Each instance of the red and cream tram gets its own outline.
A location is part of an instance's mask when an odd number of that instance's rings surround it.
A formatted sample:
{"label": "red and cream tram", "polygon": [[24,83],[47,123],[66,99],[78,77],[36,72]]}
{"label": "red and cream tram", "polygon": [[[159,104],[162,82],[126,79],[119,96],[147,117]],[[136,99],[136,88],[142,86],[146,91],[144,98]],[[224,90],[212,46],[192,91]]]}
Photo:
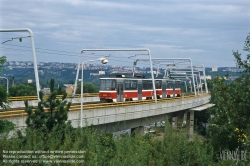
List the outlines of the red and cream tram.
{"label": "red and cream tram", "polygon": [[[119,102],[128,101],[139,100],[152,99],[154,95],[153,90],[152,79],[134,78],[100,78],[100,88],[99,95],[100,101],[107,102]],[[164,98],[169,97],[180,96],[181,92],[180,85],[180,81],[178,80],[162,79],[155,79],[155,83],[156,91],[157,98]]]}

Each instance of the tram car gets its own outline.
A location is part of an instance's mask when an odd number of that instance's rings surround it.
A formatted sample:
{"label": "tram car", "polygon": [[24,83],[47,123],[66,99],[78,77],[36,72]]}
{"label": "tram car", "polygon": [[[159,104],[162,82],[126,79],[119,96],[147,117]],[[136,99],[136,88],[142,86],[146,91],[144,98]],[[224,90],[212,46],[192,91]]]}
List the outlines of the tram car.
{"label": "tram car", "polygon": [[[125,101],[144,100],[148,100],[153,98],[154,94],[153,90],[152,79],[136,78],[132,77],[134,78],[100,78],[100,88],[99,95],[100,101],[105,102],[121,102]],[[163,79],[155,79],[155,83],[156,91],[157,98],[168,98],[177,96],[178,98],[181,94],[180,82],[179,80]]]}

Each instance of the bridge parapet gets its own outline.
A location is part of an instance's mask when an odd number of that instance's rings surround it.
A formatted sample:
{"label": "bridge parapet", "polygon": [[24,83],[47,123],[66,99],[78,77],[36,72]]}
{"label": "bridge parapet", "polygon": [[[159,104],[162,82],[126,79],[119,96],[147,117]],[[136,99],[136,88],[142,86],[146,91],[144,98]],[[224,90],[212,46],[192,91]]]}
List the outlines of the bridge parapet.
{"label": "bridge parapet", "polygon": [[[175,112],[189,109],[203,105],[209,103],[210,99],[210,94],[202,94],[204,95],[194,96],[183,97],[172,99],[159,99],[155,104],[154,100],[148,101],[140,101],[120,103],[108,103],[98,104],[95,106],[84,106],[83,111],[83,126],[90,125],[102,125],[133,120],[145,118],[149,119],[154,116],[163,116]],[[80,107],[78,106],[72,109],[68,114],[68,119],[71,120],[73,127],[77,127],[80,126]],[[19,127],[26,127],[25,121],[26,119],[26,113],[22,113],[22,116],[13,116],[4,118],[14,123]]]}
{"label": "bridge parapet", "polygon": [[[135,119],[146,118],[150,118],[151,116],[162,115],[183,110],[185,110],[200,106],[201,106],[210,102],[210,96],[209,94],[205,94],[203,95],[195,96],[186,98],[182,98],[171,100],[160,100],[159,99],[157,103],[152,102],[139,105],[126,105],[117,107],[113,106],[109,107],[97,108],[89,110],[84,110],[83,115],[85,123],[83,126],[90,125],[101,125],[116,122],[121,122]],[[76,127],[80,126],[80,118],[79,120],[80,115],[78,111],[76,112],[77,111],[73,112],[69,112],[69,118],[72,122],[72,126]]]}

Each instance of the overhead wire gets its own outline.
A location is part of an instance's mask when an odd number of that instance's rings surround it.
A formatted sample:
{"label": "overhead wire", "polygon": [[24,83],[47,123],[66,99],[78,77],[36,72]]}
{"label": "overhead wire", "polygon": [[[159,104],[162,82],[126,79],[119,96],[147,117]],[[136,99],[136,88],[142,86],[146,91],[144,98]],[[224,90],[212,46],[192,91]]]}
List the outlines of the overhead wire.
{"label": "overhead wire", "polygon": [[[40,53],[44,53],[52,55],[60,55],[71,56],[75,56],[80,57],[79,53],[74,52],[64,51],[48,49],[41,48],[37,47],[36,50],[36,52]],[[122,59],[126,59],[129,57],[119,57],[119,60],[117,60],[112,56],[107,59],[120,62],[125,62],[129,63],[132,61],[120,60]],[[32,52],[29,50],[13,48],[9,48],[1,46],[0,47],[1,48],[12,50],[21,51]],[[31,49],[31,47],[17,45],[9,44],[3,44],[5,45],[19,47],[23,48],[27,48]],[[89,56],[84,56],[86,55],[85,53],[83,57],[86,58],[84,57],[92,58],[92,56],[91,57]],[[97,55],[103,56],[102,54],[98,54],[94,53],[94,55],[99,56]],[[90,54],[86,54],[88,55],[93,55],[93,53],[88,53]],[[140,55],[148,55],[146,54],[137,54]],[[46,50],[44,51],[38,51],[40,50]],[[58,52],[62,52],[63,53],[58,53]],[[135,54],[134,56],[136,56]],[[143,61],[142,63],[144,63]],[[52,52],[54,53],[51,53]],[[73,54],[75,55],[72,55]]]}
{"label": "overhead wire", "polygon": [[[72,56],[80,57],[81,56],[80,53],[67,51],[56,50],[52,49],[48,49],[36,47],[36,52],[39,53],[49,54],[49,55]],[[149,55],[147,54],[134,54],[127,57],[122,57],[124,56],[118,57],[119,59],[118,61],[116,57],[115,59],[114,56],[110,56],[108,59],[113,61],[122,62],[131,63],[131,61],[128,61],[128,58],[134,60],[136,59],[132,59],[138,57],[140,55]],[[105,55],[97,53],[93,53],[94,52],[90,53],[86,53],[82,55],[83,58],[87,57],[88,58],[93,58],[93,56],[93,55],[98,56],[100,55],[101,56],[105,57]],[[24,49],[12,48],[11,48],[0,46],[0,48],[7,49],[7,50],[11,50],[22,51],[31,52],[31,50]],[[22,48],[26,48],[30,49],[32,48],[27,46],[23,46],[12,44],[8,44],[4,43],[4,45],[17,47]],[[137,65],[143,64],[147,65],[149,63],[145,61],[139,61],[141,62]],[[127,59],[125,60],[120,60],[122,59]],[[92,55],[92,56],[88,56],[88,55]],[[19,37],[18,37],[16,38],[21,38]],[[42,50],[44,51],[39,51]]]}
{"label": "overhead wire", "polygon": [[[45,51],[42,51],[36,50],[37,53],[44,53],[52,55],[58,55],[71,56],[80,57],[79,53],[78,55],[67,54],[59,53],[53,53]],[[19,49],[13,48],[9,48],[1,46],[0,47],[1,48],[10,50],[21,51],[31,52],[31,50]],[[122,58],[122,59],[126,59],[128,58],[121,57],[119,57],[119,60],[112,58],[110,57],[107,59],[119,62],[126,62],[128,63],[132,61],[130,61],[120,60]],[[94,57],[87,56],[83,56],[85,59],[85,57],[89,58],[93,58]],[[64,51],[59,51],[62,52]],[[45,50],[44,48],[43,50]]]}
{"label": "overhead wire", "polygon": [[15,39],[19,39],[20,42],[22,42],[22,38],[27,38],[31,36],[26,36],[24,37],[15,37],[10,39],[3,42],[1,43],[4,44],[7,42],[13,41]]}

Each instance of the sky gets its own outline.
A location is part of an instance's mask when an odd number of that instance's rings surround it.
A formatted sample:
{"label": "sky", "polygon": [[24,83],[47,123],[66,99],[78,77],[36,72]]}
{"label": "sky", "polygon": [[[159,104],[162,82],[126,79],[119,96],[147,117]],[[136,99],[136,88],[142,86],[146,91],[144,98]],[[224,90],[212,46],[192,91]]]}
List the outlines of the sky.
{"label": "sky", "polygon": [[[250,32],[250,0],[229,0],[225,1],[211,0],[182,0],[153,0],[130,0],[124,1],[106,0],[99,1],[90,0],[0,0],[0,29],[8,29],[29,28],[33,31],[36,53],[37,62],[51,62],[78,63],[80,54],[84,57],[79,61],[86,61],[95,60],[106,55],[110,65],[121,65],[132,66],[134,59],[141,58],[148,58],[147,52],[85,52],[81,54],[81,49],[128,49],[145,48],[149,49],[152,58],[191,58],[193,64],[203,64],[207,67],[217,66],[218,67],[231,67],[236,66],[232,52],[237,50],[246,58],[246,53],[242,50],[247,36]],[[6,55],[8,61],[33,61],[29,33],[23,32],[0,32],[0,56]],[[22,42],[18,42],[20,37],[22,37]]]}

